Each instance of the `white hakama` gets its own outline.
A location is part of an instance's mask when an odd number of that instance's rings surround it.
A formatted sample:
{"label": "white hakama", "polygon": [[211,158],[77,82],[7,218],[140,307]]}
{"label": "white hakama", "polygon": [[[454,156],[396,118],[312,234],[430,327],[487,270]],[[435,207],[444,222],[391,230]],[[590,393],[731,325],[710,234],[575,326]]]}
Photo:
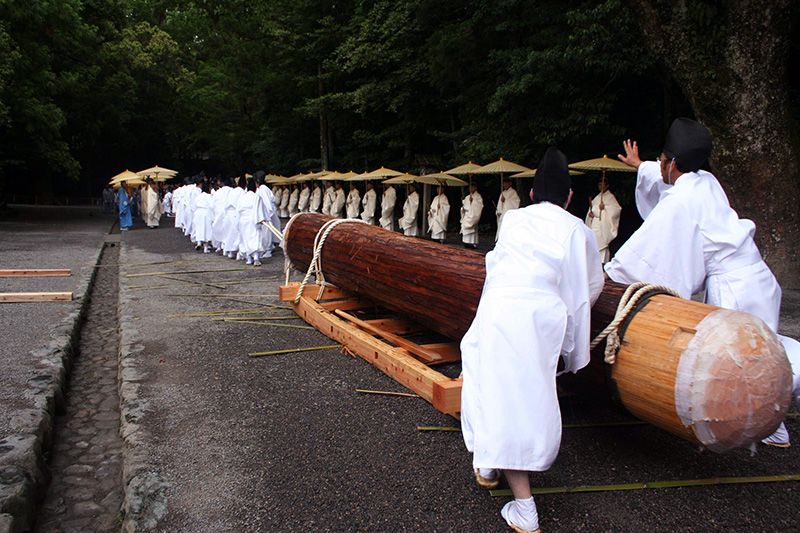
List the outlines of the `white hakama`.
{"label": "white hakama", "polygon": [[396,192],[394,188],[390,186],[384,190],[381,202],[381,215],[379,221],[382,228],[392,231],[394,231],[394,210],[396,202]]}
{"label": "white hakama", "polygon": [[213,238],[213,198],[211,194],[202,192],[196,198],[193,216],[192,233],[191,235],[192,242],[198,243],[210,243]]}
{"label": "white hakama", "polygon": [[431,233],[431,238],[438,241],[442,241],[446,238],[446,234],[450,207],[449,201],[446,195],[443,193],[436,196],[431,203],[428,215],[429,232]]}
{"label": "white hakama", "polygon": [[463,199],[461,211],[461,228],[462,242],[466,244],[477,245],[479,241],[478,229],[483,207],[483,202],[482,197],[477,191],[468,195]]}
{"label": "white hakama", "polygon": [[366,191],[362,200],[363,209],[360,216],[363,221],[373,226],[375,221],[376,197],[375,189],[370,189]]}
{"label": "white hakama", "polygon": [[403,206],[403,216],[398,220],[398,224],[406,236],[417,236],[418,234],[417,213],[419,205],[419,196],[415,190],[414,192],[408,195]]}

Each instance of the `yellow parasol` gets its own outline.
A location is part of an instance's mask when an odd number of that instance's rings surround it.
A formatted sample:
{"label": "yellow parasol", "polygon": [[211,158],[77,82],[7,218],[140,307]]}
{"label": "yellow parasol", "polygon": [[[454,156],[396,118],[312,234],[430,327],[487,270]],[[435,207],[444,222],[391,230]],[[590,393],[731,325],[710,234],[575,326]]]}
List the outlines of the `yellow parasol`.
{"label": "yellow parasol", "polygon": [[401,172],[399,172],[382,166],[382,167],[367,173],[360,175],[360,180],[371,180],[387,178],[395,177],[405,175]]}
{"label": "yellow parasol", "polygon": [[[532,170],[520,172],[520,173],[509,176],[516,179],[519,178],[530,178],[534,177],[536,173],[536,169],[532,169]],[[569,172],[570,175],[583,175],[584,173],[579,171],[570,169]]]}
{"label": "yellow parasol", "polygon": [[382,182],[384,184],[388,184],[392,185],[397,184],[405,184],[424,183],[421,176],[405,173],[389,178]]}
{"label": "yellow parasol", "polygon": [[481,168],[481,165],[476,164],[470,161],[468,163],[457,166],[444,172],[445,174],[458,176],[461,175],[470,175],[475,173],[475,171]]}
{"label": "yellow parasol", "polygon": [[461,179],[446,173],[433,173],[420,176],[420,182],[434,185],[451,186],[466,186],[467,182]]}
{"label": "yellow parasol", "polygon": [[637,172],[636,168],[626,164],[616,159],[608,158],[606,154],[601,158],[597,158],[578,162],[569,165],[570,170],[571,169],[594,171],[602,171],[601,181],[605,182],[606,178],[606,172]]}
{"label": "yellow parasol", "polygon": [[142,177],[150,178],[156,181],[165,181],[172,178],[176,176],[178,172],[177,171],[165,168],[156,165],[150,168],[137,172],[136,174]]}
{"label": "yellow parasol", "polygon": [[500,190],[502,195],[502,183],[505,174],[518,173],[533,170],[529,168],[511,161],[508,161],[500,157],[500,159],[492,163],[490,163],[474,171],[475,174],[500,174]]}
{"label": "yellow parasol", "polygon": [[113,185],[117,183],[120,183],[124,181],[137,180],[141,179],[139,175],[127,169],[126,170],[114,176],[110,179],[109,184]]}

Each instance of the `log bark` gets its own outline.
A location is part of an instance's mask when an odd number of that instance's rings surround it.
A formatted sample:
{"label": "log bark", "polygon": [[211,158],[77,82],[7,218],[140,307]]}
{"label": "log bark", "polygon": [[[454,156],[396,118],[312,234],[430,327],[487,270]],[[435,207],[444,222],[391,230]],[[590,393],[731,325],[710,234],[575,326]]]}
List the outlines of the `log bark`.
{"label": "log bark", "polygon": [[[448,246],[417,238],[406,238],[397,233],[386,231],[376,226],[359,224],[357,232],[336,228],[329,235],[322,253],[323,271],[328,282],[380,302],[388,308],[414,318],[431,329],[451,339],[460,340],[468,329],[475,315],[485,279],[484,256],[476,251]],[[293,220],[285,233],[287,253],[293,264],[299,270],[305,273],[313,256],[313,243],[318,231],[330,217],[318,214],[306,214]],[[610,323],[626,286],[609,280],[592,311],[593,330],[600,331]]]}

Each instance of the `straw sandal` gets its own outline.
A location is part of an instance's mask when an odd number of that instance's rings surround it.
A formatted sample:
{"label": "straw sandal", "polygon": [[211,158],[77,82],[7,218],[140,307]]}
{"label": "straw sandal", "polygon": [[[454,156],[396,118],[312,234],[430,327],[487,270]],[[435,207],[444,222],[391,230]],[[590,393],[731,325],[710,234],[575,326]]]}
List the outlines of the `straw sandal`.
{"label": "straw sandal", "polygon": [[494,478],[486,478],[480,474],[480,469],[475,469],[474,472],[476,481],[478,485],[482,488],[490,490],[496,488],[499,484],[500,474],[497,470],[498,475]]}

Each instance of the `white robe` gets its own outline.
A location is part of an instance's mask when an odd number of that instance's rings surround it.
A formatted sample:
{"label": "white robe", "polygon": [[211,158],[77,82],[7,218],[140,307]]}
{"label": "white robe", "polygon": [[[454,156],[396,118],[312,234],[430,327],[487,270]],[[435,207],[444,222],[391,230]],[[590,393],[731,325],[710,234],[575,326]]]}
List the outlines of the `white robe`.
{"label": "white robe", "polygon": [[346,203],[346,208],[347,218],[359,218],[359,214],[361,201],[360,193],[356,188],[348,192]]}
{"label": "white robe", "polygon": [[322,214],[326,215],[333,216],[331,210],[333,203],[335,199],[335,190],[333,186],[330,186],[325,189],[323,196],[322,209]]}
{"label": "white robe", "polygon": [[603,288],[602,268],[592,232],[580,220],[554,204],[541,203],[507,213],[496,247],[486,257],[486,280],[475,318],[461,343],[463,378],[461,413],[462,432],[467,447],[473,454],[473,467],[537,471],[547,470],[556,458],[560,446],[561,420],[556,388],[556,373],[560,354],[564,359],[565,371],[576,372],[589,363],[590,309]]}
{"label": "white robe", "polygon": [[339,189],[334,191],[334,197],[330,209],[330,216],[337,218],[345,218],[344,208],[346,201],[344,191],[341,189]]}
{"label": "white robe", "polygon": [[314,186],[311,194],[310,201],[309,212],[312,212],[316,213],[320,212],[320,206],[322,198],[322,191],[320,187]]}
{"label": "white robe", "polygon": [[365,192],[362,201],[363,209],[360,216],[362,220],[371,225],[374,225],[376,204],[376,193],[374,189],[370,189]]}
{"label": "white robe", "polygon": [[149,187],[146,187],[142,194],[144,217],[145,222],[148,227],[158,227],[159,225],[160,218],[163,212],[163,207],[159,199],[157,192]]}
{"label": "white robe", "polygon": [[[645,161],[639,168],[637,180],[637,202],[644,202],[639,212],[647,215],[642,225],[620,249],[604,269],[612,280],[624,283],[643,281],[665,285],[674,289],[687,299],[705,288],[707,304],[750,313],[762,319],[773,331],[777,331],[781,298],[781,290],[774,276],[762,259],[753,239],[755,227],[752,221],[738,218],[716,178],[705,170],[683,174],[672,187],[664,188],[654,183],[661,180],[659,164]],[[640,191],[650,191],[649,195],[639,195]]]}
{"label": "white robe", "polygon": [[309,212],[310,190],[306,187],[301,190],[299,194],[298,203],[298,212],[303,213]]}
{"label": "white robe", "polygon": [[417,236],[418,234],[417,214],[419,205],[419,196],[416,191],[415,191],[407,196],[403,206],[403,217],[398,220],[398,224],[406,236]]}
{"label": "white robe", "polygon": [[290,194],[288,204],[288,213],[290,217],[298,213],[299,191],[295,188]]}
{"label": "white robe", "polygon": [[[585,223],[592,229],[595,236],[602,262],[606,264],[610,259],[609,243],[617,237],[619,223],[621,212],[621,207],[616,198],[609,190],[594,197],[591,207],[586,216]],[[603,210],[600,209],[601,199],[603,204]]]}
{"label": "white robe", "polygon": [[496,209],[497,225],[497,231],[495,241],[497,240],[504,216],[508,211],[520,208],[520,198],[516,190],[511,186],[508,190],[503,190],[498,200]]}
{"label": "white robe", "polygon": [[394,210],[396,202],[396,190],[391,186],[384,190],[381,202],[381,216],[379,221],[382,228],[394,231]]}
{"label": "white robe", "polygon": [[289,214],[288,205],[289,205],[290,193],[287,188],[281,189],[281,193],[279,205],[279,214],[280,218],[288,218]]}
{"label": "white robe", "polygon": [[225,210],[224,219],[224,232],[220,237],[223,247],[224,253],[236,252],[239,248],[240,239],[238,225],[239,220],[238,205],[238,201],[245,192],[241,187],[234,187],[228,194],[225,200],[224,206]]}
{"label": "white robe", "polygon": [[479,240],[478,231],[483,205],[483,200],[481,195],[477,192],[468,195],[463,199],[461,211],[461,226],[462,242],[469,244],[478,244]]}
{"label": "white robe", "polygon": [[173,193],[169,190],[164,196],[162,200],[162,208],[164,213],[168,215],[172,215],[172,203]]}
{"label": "white robe", "polygon": [[182,229],[183,227],[183,194],[185,193],[186,187],[184,186],[180,186],[173,191],[172,200],[172,206],[174,215],[174,227]]}
{"label": "white robe", "polygon": [[226,234],[225,224],[226,204],[227,197],[233,189],[229,186],[222,186],[213,196],[213,213],[212,230],[213,238],[212,245],[217,248],[221,248],[223,236]]}
{"label": "white robe", "polygon": [[195,185],[189,185],[185,200],[184,218],[185,222],[184,229],[184,234],[190,237],[194,235],[193,227],[195,206],[196,199],[203,191]]}
{"label": "white robe", "polygon": [[429,209],[428,216],[429,231],[433,240],[444,240],[446,236],[450,206],[449,201],[446,195],[443,193],[434,198]]}
{"label": "white robe", "polygon": [[213,230],[212,226],[213,220],[213,196],[208,193],[202,192],[197,195],[194,203],[193,220],[191,238],[192,242],[199,243],[211,242],[213,238]]}
{"label": "white robe", "polygon": [[261,198],[255,193],[251,191],[246,191],[239,198],[237,205],[237,209],[239,217],[238,222],[238,228],[240,240],[239,245],[239,251],[246,255],[252,255],[258,253],[260,256],[268,250],[268,239],[265,233],[268,231],[260,222],[269,220],[269,215]]}
{"label": "white robe", "polygon": [[[256,192],[262,201],[264,209],[266,210],[267,215],[267,219],[277,230],[281,230],[281,224],[276,205],[276,199],[272,192],[267,186],[262,184],[258,188]],[[272,244],[279,241],[278,237],[273,234],[268,228],[263,228],[267,230],[264,236],[266,249],[271,257],[271,250]]]}

